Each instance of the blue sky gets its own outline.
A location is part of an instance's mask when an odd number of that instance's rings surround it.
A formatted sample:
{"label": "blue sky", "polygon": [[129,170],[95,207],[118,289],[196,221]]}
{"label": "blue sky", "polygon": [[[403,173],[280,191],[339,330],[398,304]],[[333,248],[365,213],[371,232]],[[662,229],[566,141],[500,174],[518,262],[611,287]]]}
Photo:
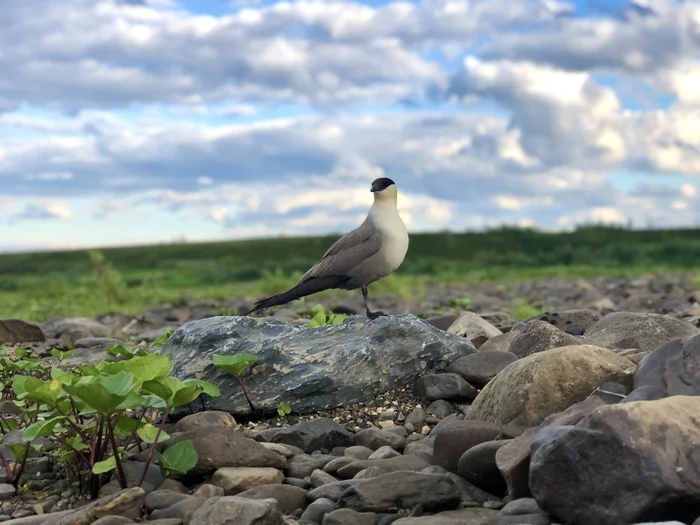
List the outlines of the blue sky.
{"label": "blue sky", "polygon": [[697,191],[700,153],[700,0],[569,1],[563,0],[354,0],[35,0],[4,0],[0,28],[4,42],[0,71],[0,252],[340,232],[356,227],[371,203],[370,181],[382,175],[398,182],[401,214],[412,231],[481,229],[505,224],[562,230],[593,222],[672,227],[700,225]]}

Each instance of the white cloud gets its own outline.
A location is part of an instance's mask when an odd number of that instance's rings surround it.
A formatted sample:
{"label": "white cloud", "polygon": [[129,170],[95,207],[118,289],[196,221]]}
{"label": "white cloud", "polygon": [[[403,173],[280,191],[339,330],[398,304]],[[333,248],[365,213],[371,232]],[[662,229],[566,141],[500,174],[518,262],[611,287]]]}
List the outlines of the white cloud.
{"label": "white cloud", "polygon": [[[226,15],[187,12],[176,0],[36,0],[4,0],[0,29],[7,44],[0,58],[0,219],[16,230],[28,219],[41,218],[69,227],[87,216],[113,228],[135,218],[160,220],[164,238],[171,238],[176,218],[186,223],[194,217],[206,236],[320,232],[356,226],[371,201],[369,181],[384,175],[399,183],[401,212],[413,230],[494,226],[502,223],[551,229],[589,222],[678,225],[699,220],[696,176],[700,174],[700,1],[638,0],[623,9],[577,19],[570,2],[550,0],[436,0],[375,2],[312,0],[236,3]],[[618,173],[635,173],[647,179],[633,188],[616,184]],[[133,235],[156,236],[156,230]]]}

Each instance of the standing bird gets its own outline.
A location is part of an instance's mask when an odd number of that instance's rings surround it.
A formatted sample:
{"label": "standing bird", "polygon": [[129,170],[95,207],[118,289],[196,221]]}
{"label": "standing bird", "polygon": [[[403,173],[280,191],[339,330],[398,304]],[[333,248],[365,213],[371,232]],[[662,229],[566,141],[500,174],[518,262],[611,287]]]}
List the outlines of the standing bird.
{"label": "standing bird", "polygon": [[381,311],[371,312],[368,303],[368,285],[388,275],[397,269],[403,261],[409,245],[408,233],[397,209],[397,186],[390,178],[379,178],[373,181],[370,191],[374,193],[374,201],[366,218],[360,226],[341,237],[328,249],[319,262],[306,272],[294,287],[282,293],[258,301],[249,313],[265,308],[286,303],[324,290],[333,289],[355,290],[361,288],[365,303],[367,316],[372,320],[387,314]]}

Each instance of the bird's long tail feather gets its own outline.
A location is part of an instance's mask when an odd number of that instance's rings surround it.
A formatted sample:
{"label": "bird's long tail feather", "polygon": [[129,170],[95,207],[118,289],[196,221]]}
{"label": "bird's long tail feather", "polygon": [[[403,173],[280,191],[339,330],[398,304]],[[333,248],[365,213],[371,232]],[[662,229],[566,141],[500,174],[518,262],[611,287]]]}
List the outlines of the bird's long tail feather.
{"label": "bird's long tail feather", "polygon": [[248,313],[248,315],[258,310],[288,303],[292,301],[324,290],[336,288],[342,288],[351,279],[346,276],[325,276],[321,277],[315,277],[299,283],[290,289],[279,294],[259,300]]}

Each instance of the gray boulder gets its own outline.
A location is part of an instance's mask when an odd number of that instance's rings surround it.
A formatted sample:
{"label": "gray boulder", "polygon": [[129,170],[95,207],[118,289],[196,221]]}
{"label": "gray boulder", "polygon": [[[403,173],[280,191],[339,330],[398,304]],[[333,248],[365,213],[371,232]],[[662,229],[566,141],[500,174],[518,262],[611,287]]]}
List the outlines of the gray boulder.
{"label": "gray boulder", "polygon": [[697,445],[700,441],[698,418],[700,411],[700,397],[676,395],[659,400],[610,405],[598,408],[574,426],[554,426],[542,428],[533,440],[529,483],[533,496],[542,509],[570,525],[616,525],[646,521],[676,519],[688,524],[700,514],[700,458]]}
{"label": "gray boulder", "polygon": [[213,354],[231,355],[253,352],[258,360],[246,376],[246,383],[256,409],[273,412],[281,401],[288,401],[296,414],[310,413],[368,400],[395,387],[415,380],[427,371],[444,369],[455,359],[476,352],[474,346],[466,339],[440,330],[412,315],[385,316],[370,322],[365,315],[349,317],[342,324],[312,328],[287,325],[275,319],[247,317],[215,317],[188,322],[181,326],[159,351],[171,357],[172,368],[178,379],[197,378],[213,382],[221,389],[222,395],[207,401],[208,409],[223,410],[236,414],[248,413],[250,409],[239,384],[229,374],[212,365]]}
{"label": "gray boulder", "polygon": [[190,525],[225,525],[229,524],[244,525],[283,525],[284,520],[275,500],[271,499],[256,500],[237,496],[227,496],[208,500],[198,509],[194,513],[189,521]]}
{"label": "gray boulder", "polygon": [[650,313],[615,312],[605,316],[593,325],[586,333],[586,337],[591,339],[601,346],[608,348],[631,349],[638,349],[648,351],[653,351],[663,344],[675,338],[691,336],[700,333],[698,329],[689,323],[666,315]]}
{"label": "gray boulder", "polygon": [[450,478],[444,475],[407,471],[396,471],[373,478],[361,479],[342,494],[338,502],[339,506],[353,509],[362,512],[385,512],[392,508],[404,508],[411,509],[417,505],[422,505],[425,510],[440,508],[455,508],[461,500],[461,493],[456,483]]}
{"label": "gray boulder", "polygon": [[652,394],[657,397],[661,397],[677,395],[700,395],[700,334],[680,339],[674,339],[663,345],[643,358],[638,365],[634,381],[635,389],[648,389],[646,399]]}

